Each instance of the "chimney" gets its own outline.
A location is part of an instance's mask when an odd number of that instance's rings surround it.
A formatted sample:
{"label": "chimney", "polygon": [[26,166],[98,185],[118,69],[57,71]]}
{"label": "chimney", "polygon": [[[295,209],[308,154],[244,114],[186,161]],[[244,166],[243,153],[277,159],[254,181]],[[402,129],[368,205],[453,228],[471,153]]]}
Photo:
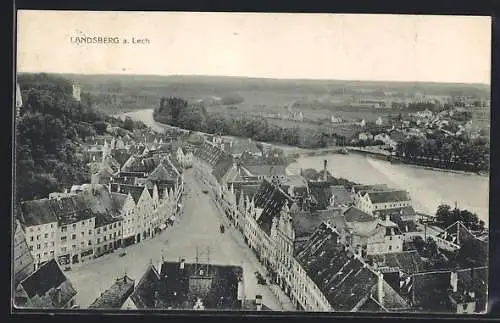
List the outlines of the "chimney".
{"label": "chimney", "polygon": [[457,292],[458,286],[457,287],[458,280],[458,276],[456,271],[452,271],[450,274],[450,284],[453,292]]}
{"label": "chimney", "polygon": [[256,309],[257,311],[261,311],[262,309],[262,295],[256,295],[255,297]]}
{"label": "chimney", "polygon": [[377,301],[382,305],[384,305],[384,278],[383,274],[379,272],[378,274],[377,289]]}
{"label": "chimney", "polygon": [[180,262],[180,268],[182,271],[185,267],[185,259],[183,258]]}
{"label": "chimney", "polygon": [[61,289],[62,288],[58,287],[56,289],[56,294],[58,303],[61,305],[63,304],[61,304],[62,302],[62,296]]}
{"label": "chimney", "polygon": [[325,181],[326,182],[328,178],[327,177],[327,161],[325,158],[324,163],[324,168],[323,181]]}

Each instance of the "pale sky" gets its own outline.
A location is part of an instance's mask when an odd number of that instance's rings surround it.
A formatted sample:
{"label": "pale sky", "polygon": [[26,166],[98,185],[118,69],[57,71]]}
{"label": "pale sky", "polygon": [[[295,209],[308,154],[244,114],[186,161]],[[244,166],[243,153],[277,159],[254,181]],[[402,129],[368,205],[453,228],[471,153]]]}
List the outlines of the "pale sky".
{"label": "pale sky", "polygon": [[[73,73],[84,74],[217,75],[280,78],[401,81],[457,82],[464,83],[490,83],[491,47],[491,17],[455,16],[378,15],[236,13],[99,12],[53,11],[22,11],[18,12],[18,32],[17,67],[19,72]],[[69,39],[76,36],[133,38],[149,38],[149,44],[74,44]]]}

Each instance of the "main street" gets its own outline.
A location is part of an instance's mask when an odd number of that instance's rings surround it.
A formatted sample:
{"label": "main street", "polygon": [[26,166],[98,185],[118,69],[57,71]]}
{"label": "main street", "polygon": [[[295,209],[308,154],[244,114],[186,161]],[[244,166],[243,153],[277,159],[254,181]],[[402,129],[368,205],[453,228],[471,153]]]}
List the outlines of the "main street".
{"label": "main street", "polygon": [[76,301],[83,308],[88,307],[99,295],[113,284],[116,279],[125,273],[138,283],[149,263],[158,264],[163,256],[166,261],[177,261],[181,258],[185,258],[187,262],[194,262],[198,251],[198,261],[204,263],[209,262],[213,264],[240,265],[244,268],[246,298],[254,298],[257,293],[263,295],[263,303],[273,310],[292,310],[292,306],[286,301],[283,306],[271,290],[277,286],[258,285],[254,272],[262,269],[255,256],[243,242],[235,236],[234,229],[228,228],[224,234],[220,233],[219,226],[222,221],[222,216],[209,195],[202,192],[202,188],[193,175],[193,170],[187,170],[184,174],[186,194],[184,198],[184,211],[182,215],[178,216],[175,223],[154,238],[126,248],[127,256],[119,257],[117,252],[93,260],[66,273],[77,291]]}

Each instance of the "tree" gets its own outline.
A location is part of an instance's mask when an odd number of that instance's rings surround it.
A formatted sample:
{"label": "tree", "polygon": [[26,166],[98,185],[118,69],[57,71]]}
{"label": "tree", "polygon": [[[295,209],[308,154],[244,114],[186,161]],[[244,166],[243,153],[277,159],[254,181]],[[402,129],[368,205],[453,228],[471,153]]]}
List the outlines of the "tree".
{"label": "tree", "polygon": [[435,241],[433,238],[429,237],[428,239],[427,237],[426,246],[427,254],[429,257],[433,257],[437,255],[439,250]]}
{"label": "tree", "polygon": [[135,124],[134,126],[134,121],[128,116],[124,119],[123,128],[129,131],[133,131]]}
{"label": "tree", "polygon": [[418,253],[421,254],[423,251],[425,246],[425,242],[423,238],[420,236],[415,236],[413,239],[413,244]]}
{"label": "tree", "polygon": [[436,219],[437,221],[445,224],[446,225],[449,221],[451,207],[449,205],[445,204],[442,204],[438,206],[436,213]]}
{"label": "tree", "polygon": [[101,135],[105,133],[108,125],[105,121],[97,121],[92,124],[95,129],[97,133]]}

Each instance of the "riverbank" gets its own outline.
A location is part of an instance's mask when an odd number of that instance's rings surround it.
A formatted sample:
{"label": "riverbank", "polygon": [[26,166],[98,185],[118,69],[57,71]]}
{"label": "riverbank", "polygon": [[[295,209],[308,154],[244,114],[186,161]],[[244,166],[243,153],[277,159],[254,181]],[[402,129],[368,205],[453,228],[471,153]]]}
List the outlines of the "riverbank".
{"label": "riverbank", "polygon": [[[328,169],[333,177],[344,178],[354,182],[369,184],[378,184],[385,183],[391,187],[408,190],[414,202],[414,208],[419,212],[427,214],[435,214],[438,204],[445,204],[452,205],[458,204],[459,208],[466,209],[477,214],[488,226],[489,220],[489,177],[475,174],[450,171],[442,169],[423,168],[417,165],[401,164],[391,164],[390,162],[371,158],[360,153],[350,153],[346,155],[334,152],[342,147],[333,147],[322,149],[306,149],[282,145],[269,144],[269,146],[280,148],[284,150],[286,154],[295,155],[290,161],[294,160],[287,169],[288,173],[299,174],[301,169],[311,168],[316,169],[322,169],[324,160],[328,160]],[[149,126],[166,129],[169,127],[153,121],[152,109],[146,109],[125,114],[136,120],[140,120]],[[316,153],[320,151],[319,155],[308,156],[307,153]]]}
{"label": "riverbank", "polygon": [[490,174],[488,173],[480,173],[465,171],[449,169],[434,167],[415,164],[407,162],[401,162],[397,161],[399,162],[390,162],[393,164],[397,164],[404,165],[410,167],[429,170],[440,172],[459,174],[469,176],[477,176],[482,177],[489,178]]}

